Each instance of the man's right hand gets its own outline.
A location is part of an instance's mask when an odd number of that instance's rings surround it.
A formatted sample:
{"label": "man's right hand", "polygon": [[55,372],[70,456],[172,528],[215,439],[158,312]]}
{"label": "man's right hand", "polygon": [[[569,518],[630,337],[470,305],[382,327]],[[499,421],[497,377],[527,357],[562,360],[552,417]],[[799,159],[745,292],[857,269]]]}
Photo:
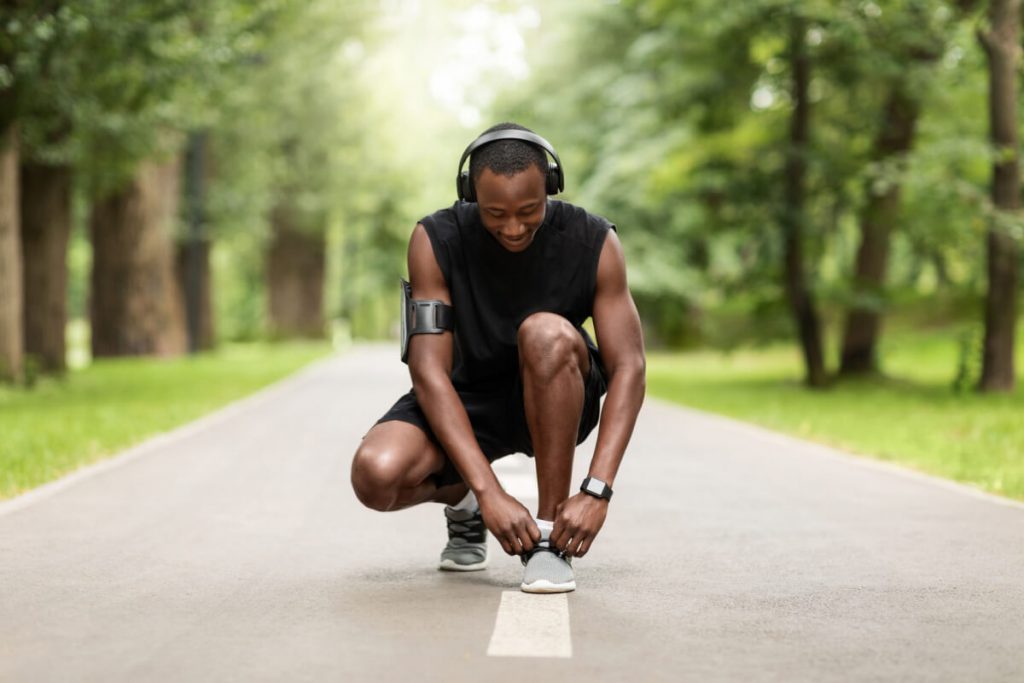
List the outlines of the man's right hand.
{"label": "man's right hand", "polygon": [[519,555],[531,550],[541,538],[541,533],[529,511],[517,500],[499,488],[492,492],[482,495],[477,495],[479,505],[485,526],[497,539],[506,553],[510,555]]}

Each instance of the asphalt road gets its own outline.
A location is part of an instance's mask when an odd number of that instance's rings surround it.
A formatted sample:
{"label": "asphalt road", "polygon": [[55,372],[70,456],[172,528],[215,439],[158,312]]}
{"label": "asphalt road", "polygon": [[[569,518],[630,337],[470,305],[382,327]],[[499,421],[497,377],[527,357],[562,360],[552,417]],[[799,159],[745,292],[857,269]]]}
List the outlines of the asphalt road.
{"label": "asphalt road", "polygon": [[[576,563],[578,591],[567,596],[526,596],[517,592],[522,567],[493,543],[490,569],[465,575],[438,572],[435,563],[445,538],[442,510],[436,505],[386,515],[361,508],[347,483],[349,460],[361,436],[409,383],[395,348],[369,347],[318,364],[252,399],[27,496],[0,504],[0,681],[522,681],[528,679],[598,681],[1024,681],[1024,507],[921,476],[909,474],[734,422],[648,400],[619,477],[606,528],[588,557]],[[530,461],[515,455],[497,468],[508,489],[532,500]],[[577,451],[578,480],[583,478],[592,440]]]}

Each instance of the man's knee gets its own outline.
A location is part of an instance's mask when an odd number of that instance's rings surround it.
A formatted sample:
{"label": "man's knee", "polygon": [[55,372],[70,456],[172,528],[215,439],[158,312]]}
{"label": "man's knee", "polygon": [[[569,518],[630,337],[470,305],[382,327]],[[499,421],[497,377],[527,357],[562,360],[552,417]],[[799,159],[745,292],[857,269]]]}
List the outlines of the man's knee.
{"label": "man's knee", "polygon": [[524,370],[534,372],[547,377],[567,369],[578,369],[581,373],[585,370],[586,356],[586,347],[578,330],[565,318],[553,313],[543,312],[533,314],[525,319],[519,327],[517,339],[521,364]]}
{"label": "man's knee", "polygon": [[357,498],[367,507],[381,511],[391,510],[396,502],[404,473],[402,469],[401,460],[396,453],[364,441],[355,454],[351,470],[351,483]]}

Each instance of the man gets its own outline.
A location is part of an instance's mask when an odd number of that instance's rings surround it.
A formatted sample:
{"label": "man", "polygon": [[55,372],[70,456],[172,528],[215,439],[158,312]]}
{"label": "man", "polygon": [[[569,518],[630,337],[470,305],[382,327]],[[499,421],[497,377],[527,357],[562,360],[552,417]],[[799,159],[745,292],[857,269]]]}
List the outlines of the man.
{"label": "man", "polygon": [[[614,480],[642,404],[645,388],[645,360],[640,320],[627,286],[623,251],[612,224],[573,205],[546,198],[562,189],[565,175],[551,144],[521,126],[505,123],[490,128],[467,148],[458,167],[458,203],[419,221],[407,249],[412,301],[406,302],[408,361],[413,386],[366,435],[352,463],[352,485],[362,503],[377,510],[396,510],[429,501],[445,503],[449,537],[439,568],[458,571],[482,570],[487,565],[486,530],[490,530],[507,554],[521,555],[526,568],[521,589],[528,592],[564,592],[576,589],[571,558],[585,556],[605,521]],[[489,463],[516,451],[535,457],[539,499],[536,517],[502,489]],[[574,450],[599,422],[598,439],[588,476],[579,493],[569,497]],[[592,316],[598,345],[593,344],[581,324]],[[607,392],[602,416],[599,399]]]}

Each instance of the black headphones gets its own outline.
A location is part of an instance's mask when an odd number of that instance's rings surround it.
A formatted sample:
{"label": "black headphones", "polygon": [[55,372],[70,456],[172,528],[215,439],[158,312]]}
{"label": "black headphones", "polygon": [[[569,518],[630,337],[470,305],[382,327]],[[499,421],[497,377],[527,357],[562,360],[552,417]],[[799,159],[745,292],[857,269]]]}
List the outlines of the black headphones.
{"label": "black headphones", "polygon": [[517,129],[504,129],[483,134],[471,143],[465,150],[460,159],[457,180],[457,194],[460,201],[477,202],[475,188],[469,170],[463,170],[466,161],[474,151],[485,145],[501,140],[519,140],[533,145],[545,151],[554,159],[554,163],[549,163],[545,181],[545,188],[548,195],[556,194],[564,189],[564,174],[560,160],[554,149],[544,138],[531,132]]}

